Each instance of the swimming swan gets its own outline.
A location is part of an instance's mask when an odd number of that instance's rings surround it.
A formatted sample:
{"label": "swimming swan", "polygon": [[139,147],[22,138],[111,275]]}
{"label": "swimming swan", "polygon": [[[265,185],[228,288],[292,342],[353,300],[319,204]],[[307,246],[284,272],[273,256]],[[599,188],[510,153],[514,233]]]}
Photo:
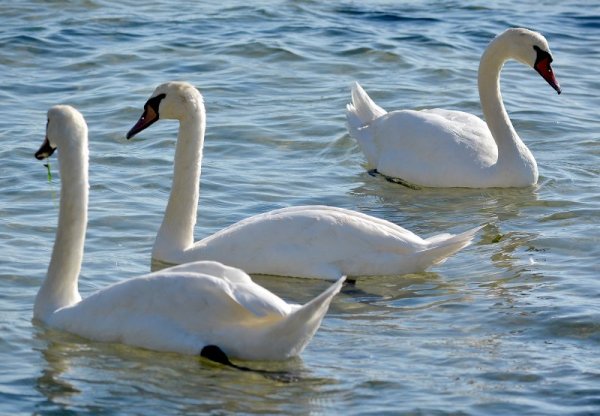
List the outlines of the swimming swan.
{"label": "swimming swan", "polygon": [[50,327],[66,331],[92,340],[127,344],[153,350],[204,355],[205,350],[212,357],[215,350],[243,359],[280,360],[299,354],[309,342],[318,328],[335,294],[339,292],[343,277],[321,294],[303,306],[288,303],[255,283],[243,271],[214,262],[196,262],[125,280],[107,287],[82,300],[78,290],[78,277],[81,266],[87,222],[88,187],[88,157],[87,126],[81,114],[70,106],[56,106],[49,109],[46,139],[35,155],[37,159],[48,158],[57,148],[60,168],[61,188],[58,226],[52,255],[46,278],[35,299],[34,318]]}
{"label": "swimming swan", "polygon": [[486,122],[474,115],[465,112],[436,109],[418,111],[406,110],[387,112],[374,103],[357,82],[352,88],[352,103],[348,104],[346,113],[349,132],[358,142],[370,166],[387,177],[398,178],[410,184],[432,187],[524,187],[536,184],[538,179],[537,164],[532,154],[516,133],[503,104],[499,86],[500,71],[507,60],[514,59],[532,67],[560,94],[561,90],[551,67],[552,58],[547,41],[541,34],[526,29],[514,28],[505,31],[492,40],[482,56],[479,68],[478,83],[481,105]]}
{"label": "swimming swan", "polygon": [[387,221],[349,210],[325,206],[302,206],[280,209],[249,217],[195,243],[193,237],[199,194],[199,184],[205,127],[205,110],[201,94],[194,86],[184,82],[170,82],[158,86],[146,103],[141,117],[126,136],[130,138],[160,119],[179,119],[179,131],[175,154],[173,182],[165,214],[154,244],[152,255],[154,259],[173,264],[178,264],[199,260],[214,260],[240,268],[248,273],[315,278],[336,280],[341,276],[395,275],[422,271],[468,245],[479,227],[455,236],[446,234],[423,239],[399,226]]}

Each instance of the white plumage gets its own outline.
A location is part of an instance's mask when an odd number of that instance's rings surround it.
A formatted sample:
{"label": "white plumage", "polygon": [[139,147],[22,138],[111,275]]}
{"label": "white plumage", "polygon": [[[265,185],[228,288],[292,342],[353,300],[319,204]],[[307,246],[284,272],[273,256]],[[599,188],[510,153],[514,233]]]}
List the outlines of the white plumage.
{"label": "white plumage", "polygon": [[153,258],[167,263],[178,264],[198,260],[215,260],[243,269],[249,273],[317,278],[335,280],[342,276],[393,275],[423,271],[431,265],[439,263],[468,244],[479,227],[455,236],[447,235],[425,239],[391,222],[349,210],[325,206],[302,206],[280,209],[247,218],[195,243],[193,237],[199,194],[199,183],[205,126],[205,113],[202,96],[192,85],[182,82],[170,82],[157,87],[145,106],[145,112],[127,136],[132,137],[160,118],[179,120],[180,125],[175,155],[173,184],[166,211],[153,248]]}
{"label": "white plumage", "polygon": [[47,139],[35,156],[39,159],[47,158],[57,147],[62,184],[57,235],[47,276],[36,298],[33,317],[51,327],[99,341],[121,343],[161,351],[197,354],[207,345],[216,345],[226,354],[245,359],[280,360],[299,354],[309,342],[318,328],[335,294],[339,292],[344,278],[340,279],[321,294],[303,306],[288,303],[252,281],[244,271],[212,261],[194,262],[123,281],[98,291],[82,300],[78,290],[78,279],[82,259],[87,220],[88,175],[87,127],[82,115],[70,106],[55,106],[48,111]]}
{"label": "white plumage", "polygon": [[465,112],[436,109],[418,111],[406,110],[387,112],[374,103],[357,82],[352,89],[352,103],[347,106],[346,116],[350,135],[358,141],[370,167],[387,176],[397,178],[414,185],[433,187],[520,187],[534,185],[538,178],[537,164],[532,154],[516,133],[504,107],[500,93],[499,80],[500,72],[505,61],[509,59],[515,59],[536,69],[559,94],[560,88],[550,66],[552,59],[546,39],[538,33],[523,29],[508,29],[491,42],[481,58],[478,80],[481,103],[486,122],[474,115]]}

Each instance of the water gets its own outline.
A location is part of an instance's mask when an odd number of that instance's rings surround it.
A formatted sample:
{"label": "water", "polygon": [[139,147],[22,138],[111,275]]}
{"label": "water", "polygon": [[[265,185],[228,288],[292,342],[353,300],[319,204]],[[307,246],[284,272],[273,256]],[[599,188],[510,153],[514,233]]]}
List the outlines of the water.
{"label": "water", "polygon": [[[598,98],[600,83],[600,6],[588,1],[409,2],[223,1],[211,6],[199,2],[175,7],[171,1],[19,1],[0,5],[0,156],[0,414],[181,414],[185,413],[356,414],[591,414],[600,412],[600,284]],[[361,281],[340,293],[312,343],[299,358],[281,363],[252,363],[255,367],[292,373],[292,380],[276,380],[212,365],[195,358],[90,342],[31,324],[32,304],[48,263],[56,225],[59,186],[55,158],[50,162],[56,179],[48,184],[44,167],[32,157],[43,140],[47,107],[61,102],[77,106],[90,124],[91,180],[89,224],[80,287],[82,294],[149,270],[151,247],[169,194],[176,123],[162,121],[131,142],[124,138],[156,84],[173,79],[189,80],[203,92],[209,113],[196,237],[202,237],[253,214],[295,204],[327,204],[349,208],[391,220],[426,237],[441,231],[457,232],[481,224],[488,224],[471,246],[427,273]],[[386,109],[442,107],[480,113],[476,84],[477,60],[492,36],[510,26],[527,26],[546,34],[555,57],[554,69],[564,92],[560,97],[534,72],[514,62],[506,65],[502,79],[503,97],[516,128],[537,158],[541,176],[536,189],[480,190],[406,189],[367,175],[361,151],[345,130],[344,111],[352,81],[357,80]],[[304,302],[328,284],[318,281],[256,277],[259,282],[289,300]]]}

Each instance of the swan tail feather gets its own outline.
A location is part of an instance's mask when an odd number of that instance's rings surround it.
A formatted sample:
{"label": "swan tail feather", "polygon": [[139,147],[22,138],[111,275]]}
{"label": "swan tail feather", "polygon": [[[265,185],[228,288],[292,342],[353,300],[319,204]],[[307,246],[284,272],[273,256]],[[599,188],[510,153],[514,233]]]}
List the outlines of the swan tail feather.
{"label": "swan tail feather", "polygon": [[352,102],[347,105],[347,118],[349,126],[353,128],[359,128],[369,124],[374,120],[388,113],[373,101],[359,84],[355,82],[352,87]]}
{"label": "swan tail feather", "polygon": [[365,155],[370,166],[376,167],[379,152],[374,141],[372,129],[368,128],[369,124],[378,118],[388,113],[376,104],[371,99],[359,84],[355,82],[352,88],[352,102],[346,105],[346,113],[347,125],[349,133],[358,143],[361,149]]}
{"label": "swan tail feather", "polygon": [[431,237],[425,240],[429,243],[429,247],[424,251],[425,255],[421,263],[425,265],[430,265],[443,263],[446,259],[471,243],[476,233],[484,227],[480,226],[456,235],[442,234]]}
{"label": "swan tail feather", "polygon": [[265,335],[269,339],[275,340],[270,347],[280,349],[281,355],[285,355],[287,358],[299,355],[313,337],[319,327],[326,313],[333,298],[341,289],[342,285],[346,278],[344,275],[319,295],[294,311],[271,327]]}

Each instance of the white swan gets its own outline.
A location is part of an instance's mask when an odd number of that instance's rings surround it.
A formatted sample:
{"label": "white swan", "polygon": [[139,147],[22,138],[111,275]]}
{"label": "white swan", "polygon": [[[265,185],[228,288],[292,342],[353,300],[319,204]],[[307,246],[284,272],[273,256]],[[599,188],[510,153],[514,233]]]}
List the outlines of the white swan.
{"label": "white swan", "polygon": [[387,112],[375,104],[357,82],[352,89],[352,103],[347,106],[347,122],[350,134],[359,144],[370,166],[387,177],[398,178],[409,184],[433,187],[524,187],[536,184],[538,177],[537,164],[532,154],[516,133],[504,107],[499,88],[500,72],[505,61],[512,58],[532,67],[560,94],[561,90],[551,68],[552,59],[547,41],[541,34],[525,29],[508,29],[491,41],[482,56],[479,68],[478,82],[481,105],[486,122],[475,116],[464,112],[435,109],[419,111],[405,110]]}
{"label": "white swan", "polygon": [[58,229],[47,276],[36,297],[33,317],[50,327],[66,331],[92,340],[120,343],[161,351],[169,351],[188,354],[201,354],[206,347],[214,353],[216,347],[227,354],[243,359],[280,360],[299,354],[308,343],[320,325],[334,295],[339,292],[343,277],[321,294],[303,306],[290,304],[253,282],[243,271],[214,262],[196,262],[129,279],[103,289],[82,300],[78,290],[78,277],[81,265],[87,221],[88,187],[88,163],[87,126],[81,114],[70,106],[55,106],[49,110],[46,140],[35,156],[39,159],[48,158],[57,147],[60,168],[61,188]]}
{"label": "white swan", "polygon": [[126,137],[130,138],[161,118],[180,120],[179,132],[175,154],[173,183],[164,218],[155,241],[152,254],[154,259],[173,264],[178,264],[198,260],[215,260],[243,269],[248,273],[317,278],[335,280],[342,276],[392,275],[422,271],[468,245],[479,227],[455,236],[446,234],[424,239],[390,222],[353,211],[325,206],[303,206],[280,209],[247,218],[195,243],[193,237],[199,194],[199,183],[205,127],[205,111],[202,96],[196,88],[186,82],[170,82],[158,86],[144,107],[144,113]]}

